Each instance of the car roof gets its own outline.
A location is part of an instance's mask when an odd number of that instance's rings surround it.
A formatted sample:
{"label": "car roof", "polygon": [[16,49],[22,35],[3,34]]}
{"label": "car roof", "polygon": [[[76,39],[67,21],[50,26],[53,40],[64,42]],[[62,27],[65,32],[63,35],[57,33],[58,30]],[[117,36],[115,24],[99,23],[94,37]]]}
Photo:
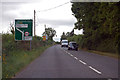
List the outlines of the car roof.
{"label": "car roof", "polygon": [[61,40],[64,41],[69,41],[67,40]]}

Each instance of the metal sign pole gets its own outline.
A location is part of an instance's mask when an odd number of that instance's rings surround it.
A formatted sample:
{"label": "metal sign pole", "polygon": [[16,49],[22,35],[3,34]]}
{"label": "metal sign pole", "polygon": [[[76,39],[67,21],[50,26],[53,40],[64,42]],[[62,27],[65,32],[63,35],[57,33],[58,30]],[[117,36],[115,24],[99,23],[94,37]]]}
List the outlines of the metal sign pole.
{"label": "metal sign pole", "polygon": [[30,52],[31,50],[31,39],[30,41]]}
{"label": "metal sign pole", "polygon": [[36,28],[35,21],[35,17],[36,11],[34,9],[34,36],[36,36],[35,32]]}

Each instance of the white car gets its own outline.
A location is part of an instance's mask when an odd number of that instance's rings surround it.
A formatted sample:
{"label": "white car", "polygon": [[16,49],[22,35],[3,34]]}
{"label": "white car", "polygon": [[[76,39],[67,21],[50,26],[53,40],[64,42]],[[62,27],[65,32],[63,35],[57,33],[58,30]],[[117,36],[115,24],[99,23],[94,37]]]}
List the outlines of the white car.
{"label": "white car", "polygon": [[61,47],[68,47],[68,40],[62,40],[61,43]]}

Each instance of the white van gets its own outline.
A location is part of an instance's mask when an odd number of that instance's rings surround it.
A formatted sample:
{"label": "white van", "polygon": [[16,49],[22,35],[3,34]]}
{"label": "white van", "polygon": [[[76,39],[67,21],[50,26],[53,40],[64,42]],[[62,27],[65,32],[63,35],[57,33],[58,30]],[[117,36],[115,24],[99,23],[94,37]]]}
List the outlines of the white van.
{"label": "white van", "polygon": [[62,40],[61,43],[61,47],[68,47],[68,40]]}

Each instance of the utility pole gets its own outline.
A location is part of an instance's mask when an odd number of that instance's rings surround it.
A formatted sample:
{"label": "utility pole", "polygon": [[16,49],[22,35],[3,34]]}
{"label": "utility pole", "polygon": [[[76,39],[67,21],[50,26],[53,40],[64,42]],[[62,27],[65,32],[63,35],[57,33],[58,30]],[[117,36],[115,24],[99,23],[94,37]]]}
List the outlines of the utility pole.
{"label": "utility pole", "polygon": [[46,31],[46,24],[44,26]]}
{"label": "utility pole", "polygon": [[36,26],[35,23],[35,13],[36,13],[34,9],[34,37],[36,35],[35,32],[36,27],[35,29]]}
{"label": "utility pole", "polygon": [[45,37],[46,35],[46,24],[44,25],[45,29]]}

